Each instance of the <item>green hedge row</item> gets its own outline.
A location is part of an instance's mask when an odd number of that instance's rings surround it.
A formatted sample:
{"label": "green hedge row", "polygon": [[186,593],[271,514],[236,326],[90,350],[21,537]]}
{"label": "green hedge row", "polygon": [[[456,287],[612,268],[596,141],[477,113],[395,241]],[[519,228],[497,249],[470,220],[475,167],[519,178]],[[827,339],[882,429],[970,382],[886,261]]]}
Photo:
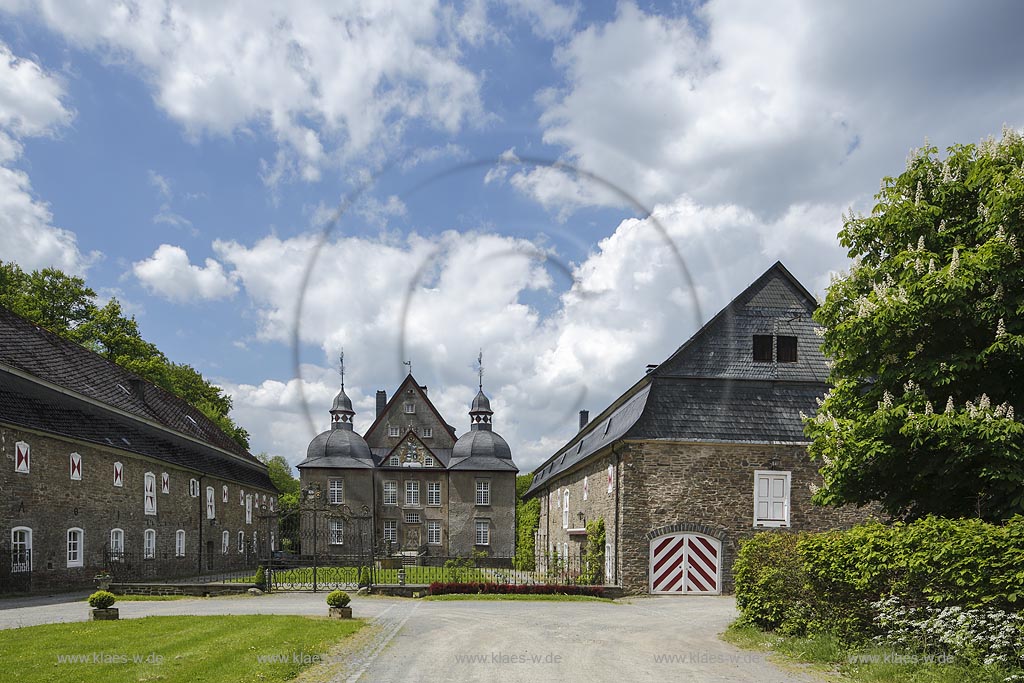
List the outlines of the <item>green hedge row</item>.
{"label": "green hedge row", "polygon": [[1018,611],[1024,604],[1024,517],[1018,516],[999,526],[972,519],[955,520],[931,517],[904,524],[865,523],[843,532],[805,533],[761,532],[742,544],[734,569],[736,598],[743,620],[760,628],[794,634],[825,630],[847,637],[862,638],[871,635],[872,603],[888,595],[898,595],[905,605],[954,605]]}

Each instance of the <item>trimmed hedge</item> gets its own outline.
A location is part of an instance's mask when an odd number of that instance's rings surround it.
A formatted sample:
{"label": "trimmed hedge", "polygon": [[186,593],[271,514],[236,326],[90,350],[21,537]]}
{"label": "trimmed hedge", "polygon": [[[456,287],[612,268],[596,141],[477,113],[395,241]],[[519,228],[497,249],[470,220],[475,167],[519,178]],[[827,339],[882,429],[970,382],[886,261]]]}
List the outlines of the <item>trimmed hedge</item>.
{"label": "trimmed hedge", "polygon": [[100,590],[95,592],[88,597],[88,602],[91,607],[95,609],[105,609],[109,608],[115,603],[116,599],[115,595],[107,591]]}
{"label": "trimmed hedge", "polygon": [[797,634],[822,630],[857,639],[872,635],[872,603],[886,596],[897,595],[906,606],[938,606],[985,607],[1016,612],[1024,605],[1024,517],[1018,516],[999,526],[974,519],[956,520],[928,517],[906,524],[865,523],[842,532],[807,533],[761,532],[742,544],[734,569],[737,604],[744,621],[765,629]]}
{"label": "trimmed hedge", "polygon": [[576,585],[514,584],[504,584],[489,582],[435,582],[430,584],[429,591],[431,595],[456,594],[478,594],[482,593],[505,594],[527,594],[540,595],[544,594],[577,595],[597,597],[604,597],[604,586]]}
{"label": "trimmed hedge", "polygon": [[326,602],[331,607],[340,608],[347,607],[351,601],[351,599],[347,592],[340,590],[335,590],[326,595]]}

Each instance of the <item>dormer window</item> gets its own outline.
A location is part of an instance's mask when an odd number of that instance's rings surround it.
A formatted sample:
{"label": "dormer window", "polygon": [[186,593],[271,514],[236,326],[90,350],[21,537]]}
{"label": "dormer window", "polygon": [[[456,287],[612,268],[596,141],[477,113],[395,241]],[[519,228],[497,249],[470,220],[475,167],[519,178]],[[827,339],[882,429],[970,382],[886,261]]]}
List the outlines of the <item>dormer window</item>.
{"label": "dormer window", "polygon": [[404,412],[407,414],[415,414],[415,403],[411,402],[406,402],[404,405]]}
{"label": "dormer window", "polygon": [[781,363],[794,363],[798,361],[797,344],[797,336],[791,336],[753,335],[753,362],[770,362],[775,361]]}
{"label": "dormer window", "polygon": [[400,437],[400,427],[396,426],[388,425],[388,437]]}
{"label": "dormer window", "polygon": [[432,438],[432,428],[430,427],[423,427],[422,430],[422,437],[427,438]]}

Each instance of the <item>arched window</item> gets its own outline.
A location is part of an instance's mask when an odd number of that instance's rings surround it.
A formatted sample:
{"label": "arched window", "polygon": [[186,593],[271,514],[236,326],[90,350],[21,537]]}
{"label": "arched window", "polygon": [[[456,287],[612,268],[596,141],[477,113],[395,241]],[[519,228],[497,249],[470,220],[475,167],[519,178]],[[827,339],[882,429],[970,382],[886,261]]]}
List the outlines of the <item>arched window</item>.
{"label": "arched window", "polygon": [[12,529],[11,536],[12,564],[11,572],[22,572],[31,571],[32,565],[32,532],[31,528],[25,527],[16,527]]}
{"label": "arched window", "polygon": [[237,549],[239,553],[243,553],[245,550],[245,542],[244,531],[238,531],[238,542]]}
{"label": "arched window", "polygon": [[157,510],[156,495],[156,475],[150,471],[144,474],[144,513],[147,515],[156,515]]}
{"label": "arched window", "polygon": [[84,531],[80,528],[71,528],[67,530],[67,567],[82,567],[84,564]]}
{"label": "arched window", "polygon": [[156,532],[152,529],[146,529],[144,533],[144,551],[143,555],[144,559],[154,559],[156,555]]}
{"label": "arched window", "polygon": [[180,529],[176,531],[175,538],[175,557],[185,557],[185,531]]}
{"label": "arched window", "polygon": [[222,553],[224,554],[228,553],[229,549],[230,541],[230,535],[229,531],[225,530],[222,533]]}
{"label": "arched window", "polygon": [[110,531],[110,538],[109,549],[110,559],[114,561],[122,561],[124,554],[124,531],[119,528],[115,528]]}

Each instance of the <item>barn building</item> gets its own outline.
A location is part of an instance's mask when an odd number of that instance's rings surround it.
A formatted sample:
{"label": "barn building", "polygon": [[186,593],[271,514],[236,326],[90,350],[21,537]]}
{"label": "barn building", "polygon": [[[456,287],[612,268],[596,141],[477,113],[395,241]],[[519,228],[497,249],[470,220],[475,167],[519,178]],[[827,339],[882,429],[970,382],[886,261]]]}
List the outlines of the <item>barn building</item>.
{"label": "barn building", "polygon": [[[363,437],[354,431],[352,403],[342,386],[330,410],[332,428],[316,436],[307,447],[307,456],[298,466],[303,490],[326,491],[329,505],[368,511],[371,521],[374,554],[418,556],[422,558],[465,557],[482,554],[492,558],[510,558],[514,552],[515,538],[516,467],[508,443],[493,429],[490,403],[481,386],[469,409],[470,429],[459,438],[429,399],[427,387],[420,385],[410,372],[389,401],[384,390],[377,391],[376,418]],[[340,556],[350,553],[352,542],[344,518],[337,518],[329,535],[329,552]]]}
{"label": "barn building", "polygon": [[211,570],[244,565],[254,554],[257,515],[276,506],[276,494],[265,465],[232,440],[198,410],[176,396],[79,345],[50,332],[0,307],[0,525],[3,530],[0,544],[7,559],[0,563],[0,590],[29,591],[92,585],[95,576],[112,568],[128,577],[165,578],[196,575]]}
{"label": "barn building", "polygon": [[740,540],[761,529],[821,530],[846,527],[868,517],[866,510],[825,508],[811,504],[811,486],[822,484],[816,465],[809,460],[800,412],[811,414],[826,391],[827,365],[812,316],[817,301],[781,263],[777,262],[662,363],[653,367],[591,422],[582,410],[578,434],[536,469],[527,495],[541,499],[537,540],[542,562],[551,556],[576,557],[586,540],[586,522],[600,518],[606,523],[605,581],[632,593],[674,594],[731,592],[732,568]]}

